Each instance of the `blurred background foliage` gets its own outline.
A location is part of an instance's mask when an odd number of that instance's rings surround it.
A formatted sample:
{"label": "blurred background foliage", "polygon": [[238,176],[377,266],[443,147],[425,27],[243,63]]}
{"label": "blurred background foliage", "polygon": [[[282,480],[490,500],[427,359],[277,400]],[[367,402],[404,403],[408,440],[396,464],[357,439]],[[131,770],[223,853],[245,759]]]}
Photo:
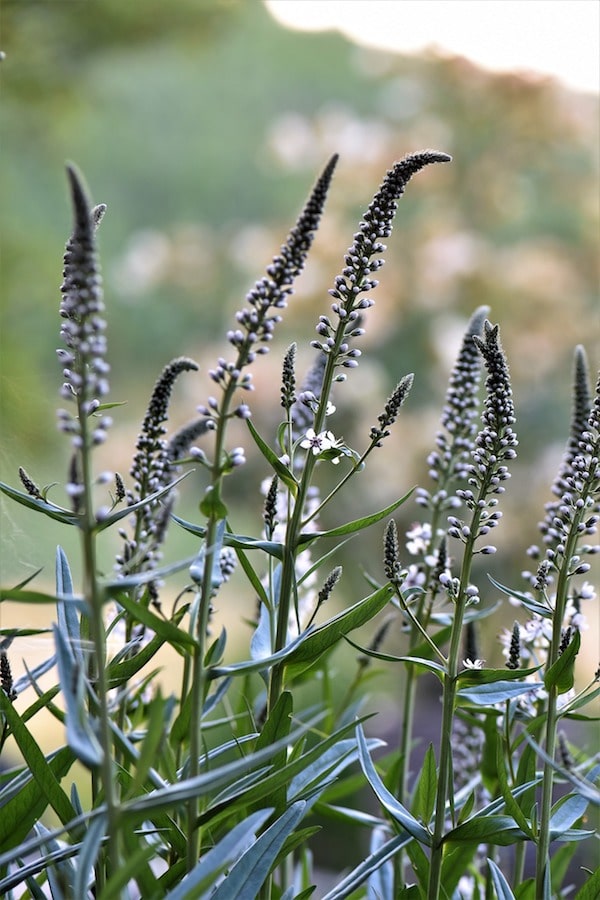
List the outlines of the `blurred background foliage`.
{"label": "blurred background foliage", "polygon": [[[403,199],[363,341],[361,366],[338,391],[335,431],[360,450],[388,394],[402,375],[415,371],[415,387],[392,437],[373,460],[369,473],[335,509],[338,521],[386,504],[426,477],[425,457],[433,443],[449,371],[469,314],[480,304],[490,304],[492,321],[499,321],[513,376],[520,450],[498,535],[501,553],[485,566],[506,583],[519,577],[566,440],[573,346],[584,343],[594,369],[598,362],[598,97],[571,92],[548,78],[487,73],[464,60],[427,54],[411,58],[358,47],[335,33],[296,33],[279,27],[257,0],[145,2],[144,9],[122,2],[6,2],[2,9],[3,91],[0,115],[4,138],[2,171],[1,478],[15,485],[20,464],[41,484],[65,480],[66,448],[53,419],[61,377],[56,357],[61,254],[71,226],[63,163],[70,158],[83,170],[95,201],[109,204],[100,234],[108,316],[113,400],[125,400],[98,465],[126,473],[151,386],[166,361],[187,354],[201,363],[201,374],[180,379],[172,415],[174,427],[184,423],[215,389],[206,372],[228,348],[223,337],[246,293],[277,250],[318,173],[334,151],[341,159],[314,249],[270,354],[255,365],[256,392],[250,397],[255,423],[265,436],[274,433],[278,417],[281,355],[292,339],[298,341],[300,369],[310,366],[315,321],[328,308],[328,292],[362,212],[394,159],[428,146],[451,153],[455,162],[420,175]],[[55,533],[2,501],[2,578],[18,581],[39,565],[51,576]],[[250,533],[260,528],[262,463],[250,454],[248,466],[231,479],[234,527]],[[380,531],[349,552],[347,603],[362,590],[358,559],[380,578]],[[204,480],[196,473],[182,490],[183,512],[195,518]],[[420,517],[416,505],[400,509],[401,529]],[[225,598],[223,616],[239,619],[241,610]],[[173,552],[194,552],[193,542],[183,536]],[[492,646],[497,622],[482,653],[500,660]],[[243,429],[231,439],[252,450]],[[59,535],[68,550],[73,535]]]}

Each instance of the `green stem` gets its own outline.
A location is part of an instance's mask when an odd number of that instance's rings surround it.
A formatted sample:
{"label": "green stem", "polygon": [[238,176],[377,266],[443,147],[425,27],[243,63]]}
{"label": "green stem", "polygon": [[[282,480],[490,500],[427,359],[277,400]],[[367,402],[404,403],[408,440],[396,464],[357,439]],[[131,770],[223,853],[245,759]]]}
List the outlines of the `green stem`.
{"label": "green stem", "polygon": [[[568,593],[569,565],[577,547],[577,528],[583,516],[585,506],[574,516],[566,544],[557,584],[555,607],[553,618],[553,630],[546,668],[549,669],[559,657],[562,638],[562,630]],[[536,864],[536,892],[539,897],[544,896],[544,886],[549,868],[550,824],[553,798],[554,768],[549,762],[545,762],[543,771],[542,794],[540,810],[540,820]],[[556,745],[558,714],[557,704],[558,694],[556,686],[551,685],[548,690],[547,710],[545,728],[545,751],[550,759],[554,759]]]}
{"label": "green stem", "polygon": [[[83,595],[87,603],[89,635],[94,651],[91,661],[90,677],[95,689],[98,705],[94,712],[99,718],[99,740],[102,751],[102,760],[99,773],[100,781],[92,778],[92,787],[96,792],[93,797],[94,805],[98,799],[98,787],[103,791],[107,814],[107,843],[103,866],[97,866],[98,891],[102,886],[105,880],[120,864],[117,797],[113,761],[113,746],[108,703],[108,684],[106,676],[106,639],[103,615],[103,596],[97,577],[95,519],[93,504],[91,453],[92,445],[90,438],[87,416],[84,411],[83,402],[78,398],[78,408],[81,438],[80,460],[83,490],[82,541],[83,567]],[[82,396],[87,396],[84,389]]]}
{"label": "green stem", "polygon": [[447,800],[451,800],[450,806],[453,807],[451,792],[452,756],[451,736],[456,698],[458,669],[461,647],[463,622],[468,600],[466,592],[469,582],[473,556],[475,539],[472,535],[477,535],[480,518],[480,510],[476,509],[473,515],[469,538],[466,543],[461,570],[458,595],[456,599],[446,673],[443,685],[443,702],[440,747],[439,770],[435,810],[434,831],[430,863],[429,883],[427,896],[428,900],[439,900],[441,884],[441,872],[443,857],[443,842]]}

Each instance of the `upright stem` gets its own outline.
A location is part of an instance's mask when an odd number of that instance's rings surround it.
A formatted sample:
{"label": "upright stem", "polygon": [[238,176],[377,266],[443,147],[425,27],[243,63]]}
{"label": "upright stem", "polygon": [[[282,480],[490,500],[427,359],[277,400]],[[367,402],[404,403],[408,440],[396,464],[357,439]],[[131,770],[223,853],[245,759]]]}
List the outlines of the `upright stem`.
{"label": "upright stem", "polygon": [[452,733],[454,710],[456,698],[458,669],[462,638],[462,627],[468,599],[466,592],[469,580],[474,549],[474,537],[477,533],[480,515],[476,510],[471,528],[471,535],[466,544],[462,564],[458,597],[456,598],[447,668],[443,686],[443,703],[439,759],[439,770],[435,810],[434,831],[430,864],[429,884],[427,896],[428,900],[438,900],[440,894],[443,853],[443,841],[446,813],[446,803],[450,796],[452,765],[452,746],[449,738]]}
{"label": "upright stem", "polygon": [[[550,825],[553,797],[553,789],[554,769],[550,762],[545,762],[543,771],[542,794],[540,812],[540,821],[536,865],[536,895],[544,897],[544,886],[549,865]],[[577,540],[577,527],[582,515],[576,515],[565,548],[563,563],[558,577],[553,624],[553,633],[548,655],[547,668],[551,667],[558,658],[562,639],[562,628],[568,591],[569,563],[576,550]],[[545,750],[548,757],[554,760],[558,717],[557,703],[558,693],[556,686],[552,684],[548,690],[547,708],[545,730]]]}
{"label": "upright stem", "polygon": [[[108,842],[103,873],[101,865],[96,868],[101,881],[119,866],[118,809],[113,766],[113,746],[108,703],[108,685],[106,675],[106,642],[102,592],[98,583],[97,574],[95,532],[95,520],[93,508],[91,454],[91,444],[87,417],[79,402],[79,416],[82,445],[80,457],[82,469],[83,497],[82,545],[83,557],[83,593],[88,609],[89,635],[94,649],[91,664],[93,668],[90,675],[98,701],[99,725],[99,739],[102,750],[102,761],[100,769],[101,782],[107,811],[107,832]],[[97,779],[92,778],[92,789],[97,791],[99,785]]]}

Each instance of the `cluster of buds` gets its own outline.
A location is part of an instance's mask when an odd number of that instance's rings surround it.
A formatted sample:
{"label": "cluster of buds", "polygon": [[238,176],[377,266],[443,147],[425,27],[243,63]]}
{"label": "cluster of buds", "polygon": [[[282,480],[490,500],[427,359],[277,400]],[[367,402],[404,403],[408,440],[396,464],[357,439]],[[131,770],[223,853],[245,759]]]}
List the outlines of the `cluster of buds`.
{"label": "cluster of buds", "polygon": [[[106,345],[103,294],[96,247],[95,232],[106,210],[105,204],[91,208],[83,183],[74,167],[68,165],[67,170],[71,191],[74,214],[74,228],[65,250],[60,314],[62,318],[61,336],[66,348],[57,351],[65,380],[61,389],[61,397],[77,404],[77,414],[61,408],[58,415],[60,429],[71,436],[73,445],[77,451],[84,445],[84,421],[96,413],[109,389],[107,377],[109,368],[106,358]],[[103,443],[111,421],[109,417],[100,416],[91,431],[90,444],[95,445]]]}

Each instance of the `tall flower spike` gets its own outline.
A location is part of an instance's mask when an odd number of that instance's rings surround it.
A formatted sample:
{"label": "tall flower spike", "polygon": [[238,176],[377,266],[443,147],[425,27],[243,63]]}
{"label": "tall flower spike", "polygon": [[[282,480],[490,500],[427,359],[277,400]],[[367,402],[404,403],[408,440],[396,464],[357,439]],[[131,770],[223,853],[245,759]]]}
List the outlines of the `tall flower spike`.
{"label": "tall flower spike", "polygon": [[[65,249],[60,314],[64,321],[61,327],[61,336],[66,347],[56,352],[62,365],[65,381],[61,390],[62,397],[77,403],[77,414],[73,415],[66,410],[59,410],[59,428],[72,436],[73,445],[77,448],[81,447],[83,440],[82,422],[99,407],[100,401],[108,392],[105,327],[101,280],[97,255],[95,232],[105,212],[105,204],[91,208],[81,177],[72,165],[67,166],[74,216],[73,231]],[[98,444],[104,441],[111,420],[104,416],[97,423],[91,435],[91,443]]]}
{"label": "tall flower spike", "polygon": [[483,356],[488,374],[486,381],[486,397],[482,416],[483,428],[478,434],[472,454],[473,464],[469,466],[469,483],[484,487],[487,492],[499,494],[505,492],[501,483],[509,478],[510,474],[504,462],[514,459],[516,455],[517,438],[512,426],[515,422],[514,408],[508,368],[505,355],[500,343],[498,325],[494,326],[486,320],[484,324],[484,340],[474,335],[473,340]]}
{"label": "tall flower spike", "polygon": [[[499,511],[489,512],[488,508],[496,507],[498,501],[496,495],[504,493],[503,482],[511,477],[506,463],[516,457],[517,438],[512,426],[515,422],[514,409],[507,362],[499,340],[499,328],[486,320],[484,324],[484,339],[474,335],[473,340],[483,357],[488,374],[486,381],[486,396],[482,418],[483,426],[478,434],[471,454],[472,460],[467,469],[469,489],[456,491],[457,495],[474,514],[472,526],[453,516],[448,517],[448,536],[464,541],[485,535],[499,523],[501,516]],[[478,551],[485,554],[495,552],[494,545],[487,545]]]}
{"label": "tall flower spike", "polygon": [[388,400],[384,408],[384,412],[378,416],[379,425],[371,427],[370,438],[378,448],[382,446],[383,439],[390,435],[389,429],[395,422],[401,407],[408,395],[412,386],[415,376],[411,373],[403,377]]}
{"label": "tall flower spike", "polygon": [[[580,344],[575,348],[571,419],[569,437],[562,461],[551,491],[560,499],[548,502],[545,506],[545,513],[544,520],[538,524],[545,543],[550,545],[555,543],[556,532],[554,521],[562,503],[561,498],[563,494],[568,488],[568,477],[575,459],[580,452],[580,443],[582,435],[587,428],[592,402],[589,375],[589,369],[584,348]],[[536,556],[535,548],[531,548],[530,554]]]}
{"label": "tall flower spike", "polygon": [[267,268],[267,274],[257,282],[246,298],[248,306],[236,314],[238,328],[228,331],[227,338],[237,352],[237,358],[233,363],[219,358],[217,367],[209,372],[211,378],[225,390],[238,387],[247,390],[252,390],[252,380],[249,374],[242,375],[242,369],[250,365],[258,355],[268,352],[267,344],[271,341],[275,327],[281,320],[280,314],[269,314],[272,309],[284,309],[287,305],[287,298],[293,291],[292,285],[302,270],[320,220],[321,215],[338,157],[334,154],[318,180],[295,226],[282,246],[279,254]]}
{"label": "tall flower spike", "polygon": [[292,343],[286,352],[283,363],[282,374],[281,401],[282,407],[288,412],[296,401],[295,389],[296,385],[295,372],[296,344]]}
{"label": "tall flower spike", "polygon": [[335,287],[328,292],[336,299],[331,308],[338,321],[336,326],[325,316],[321,316],[316,329],[322,340],[313,341],[311,345],[327,354],[334,354],[336,365],[351,368],[358,366],[359,349],[350,349],[350,340],[362,335],[363,329],[357,326],[360,313],[373,305],[373,301],[364,295],[374,289],[379,283],[370,276],[382,267],[384,261],[380,255],[386,248],[380,239],[390,237],[398,201],[411,177],[430,163],[451,161],[451,156],[430,149],[404,157],[388,172],[364,216],[354,240],[345,257],[345,267],[340,275],[335,278]]}
{"label": "tall flower spike", "polygon": [[[136,446],[136,452],[130,473],[135,480],[135,491],[127,493],[130,504],[142,499],[166,486],[171,478],[174,460],[164,437],[166,430],[164,424],[167,419],[169,401],[175,380],[183,371],[197,371],[198,365],[192,360],[181,356],[166,365],[155,384]],[[116,560],[125,573],[132,568],[139,570],[150,570],[157,559],[160,545],[164,539],[169,519],[171,504],[168,500],[161,506],[157,502],[141,507],[136,514],[136,534],[133,542],[126,542],[124,554]]]}
{"label": "tall flower spike", "polygon": [[428,457],[429,475],[437,485],[437,491],[433,496],[424,487],[417,490],[417,503],[422,506],[447,506],[448,489],[452,482],[459,482],[465,479],[469,461],[469,455],[473,448],[477,427],[476,418],[479,406],[478,396],[481,368],[481,357],[473,340],[473,336],[481,336],[484,321],[489,311],[489,307],[481,306],[472,314],[464,334],[460,350],[450,378],[439,429],[436,435],[436,449]]}

